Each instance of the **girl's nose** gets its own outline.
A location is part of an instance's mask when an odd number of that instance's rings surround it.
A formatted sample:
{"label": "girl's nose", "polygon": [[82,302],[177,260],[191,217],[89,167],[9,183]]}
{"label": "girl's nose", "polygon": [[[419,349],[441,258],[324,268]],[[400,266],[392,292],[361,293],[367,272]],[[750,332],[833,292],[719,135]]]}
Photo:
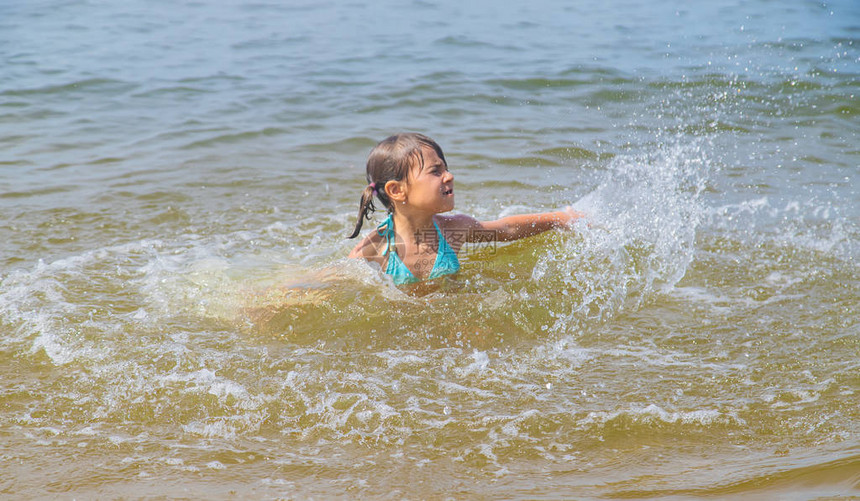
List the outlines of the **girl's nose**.
{"label": "girl's nose", "polygon": [[445,174],[444,181],[446,182],[453,181],[454,177],[454,176],[450,171],[446,171]]}

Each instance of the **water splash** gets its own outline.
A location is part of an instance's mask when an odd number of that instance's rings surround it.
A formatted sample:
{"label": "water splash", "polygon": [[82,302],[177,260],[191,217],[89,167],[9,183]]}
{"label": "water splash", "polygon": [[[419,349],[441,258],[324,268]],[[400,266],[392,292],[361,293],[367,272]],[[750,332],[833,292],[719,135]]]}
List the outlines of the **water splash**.
{"label": "water splash", "polygon": [[556,311],[561,327],[577,327],[586,321],[604,321],[625,307],[636,308],[654,294],[671,289],[684,275],[693,258],[696,230],[703,217],[701,194],[705,190],[710,163],[704,147],[698,142],[668,145],[646,154],[618,156],[612,160],[599,186],[576,203],[575,207],[589,214],[590,229],[584,233],[583,238],[569,239],[557,245],[540,258],[532,273],[532,280],[570,291],[575,298],[566,305],[567,311]]}

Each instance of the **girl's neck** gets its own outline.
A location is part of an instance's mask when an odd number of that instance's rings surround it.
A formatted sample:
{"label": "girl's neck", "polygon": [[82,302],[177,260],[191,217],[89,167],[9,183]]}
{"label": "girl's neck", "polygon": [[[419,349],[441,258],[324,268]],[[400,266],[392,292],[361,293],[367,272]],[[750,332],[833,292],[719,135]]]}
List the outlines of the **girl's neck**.
{"label": "girl's neck", "polygon": [[421,234],[426,230],[433,228],[434,223],[433,219],[434,215],[432,214],[427,215],[423,214],[419,215],[404,212],[394,211],[393,218],[396,231],[401,234],[416,235]]}

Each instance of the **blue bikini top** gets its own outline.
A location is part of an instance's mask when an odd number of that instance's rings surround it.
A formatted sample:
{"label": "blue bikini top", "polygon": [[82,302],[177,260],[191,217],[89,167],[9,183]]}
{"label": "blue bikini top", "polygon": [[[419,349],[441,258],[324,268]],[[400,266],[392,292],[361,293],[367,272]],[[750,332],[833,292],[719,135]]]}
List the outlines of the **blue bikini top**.
{"label": "blue bikini top", "polygon": [[[397,254],[395,246],[395,237],[393,215],[389,214],[387,218],[377,227],[377,233],[386,238],[387,244],[383,254],[388,256],[388,262],[385,273],[392,276],[393,282],[397,285],[420,282],[405,265]],[[449,245],[435,222],[434,226],[436,230],[438,239],[438,248],[434,265],[427,279],[432,279],[457,272],[460,266],[457,255]]]}

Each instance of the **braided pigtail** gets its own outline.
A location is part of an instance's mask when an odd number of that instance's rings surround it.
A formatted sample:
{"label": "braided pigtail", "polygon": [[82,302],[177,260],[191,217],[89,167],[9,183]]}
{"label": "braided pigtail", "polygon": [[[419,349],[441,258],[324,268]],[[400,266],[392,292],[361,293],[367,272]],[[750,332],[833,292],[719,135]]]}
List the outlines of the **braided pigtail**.
{"label": "braided pigtail", "polygon": [[359,233],[363,224],[364,220],[370,220],[370,216],[376,209],[373,200],[373,196],[377,194],[376,183],[371,183],[367,185],[362,193],[356,226],[352,234],[348,238],[355,238]]}

